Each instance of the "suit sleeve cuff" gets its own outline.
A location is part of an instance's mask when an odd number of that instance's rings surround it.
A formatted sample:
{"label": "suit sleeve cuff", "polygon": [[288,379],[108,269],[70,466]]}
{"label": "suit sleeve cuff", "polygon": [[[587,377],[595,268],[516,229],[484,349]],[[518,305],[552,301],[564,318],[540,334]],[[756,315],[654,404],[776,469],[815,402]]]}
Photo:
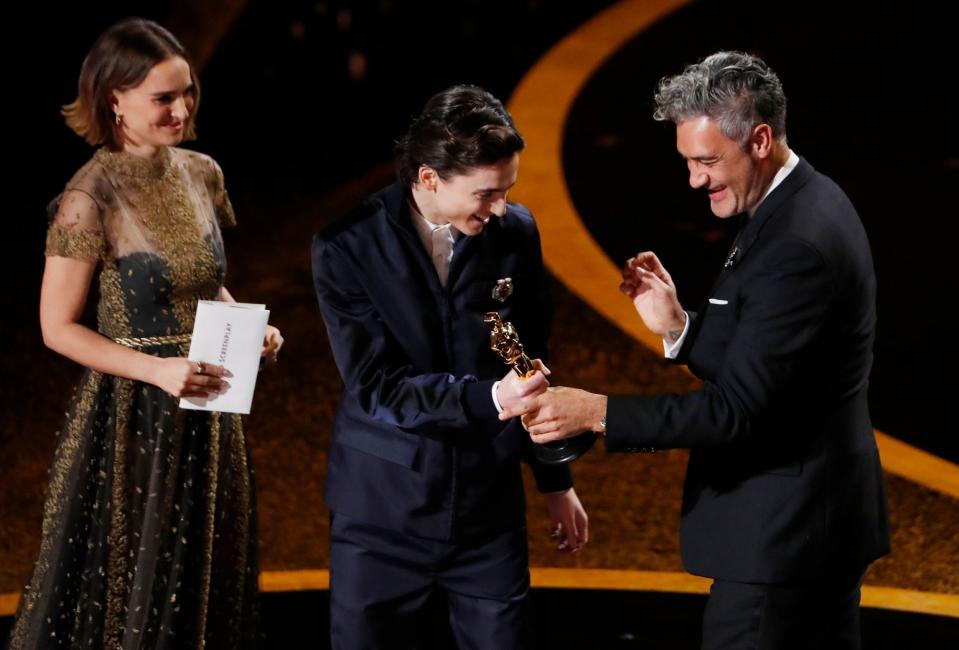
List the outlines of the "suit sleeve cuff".
{"label": "suit sleeve cuff", "polygon": [[483,419],[496,418],[499,412],[491,396],[495,380],[483,380],[465,384],[462,398],[464,411],[469,419]]}
{"label": "suit sleeve cuff", "polygon": [[607,404],[605,447],[608,452],[639,452],[650,453],[656,451],[655,447],[642,440],[643,431],[636,431],[635,419],[630,417],[630,412],[638,407],[638,403],[651,399],[644,396],[609,396]]}
{"label": "suit sleeve cuff", "polygon": [[572,473],[568,464],[560,465],[551,465],[533,464],[531,466],[537,489],[541,493],[553,493],[562,492],[572,487],[574,483]]}

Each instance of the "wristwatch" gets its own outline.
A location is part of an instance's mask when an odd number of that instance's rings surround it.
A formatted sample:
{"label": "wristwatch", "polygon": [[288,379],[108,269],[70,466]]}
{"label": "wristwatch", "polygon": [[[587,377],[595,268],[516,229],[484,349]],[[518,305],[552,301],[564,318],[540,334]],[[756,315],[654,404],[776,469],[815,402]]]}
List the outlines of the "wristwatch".
{"label": "wristwatch", "polygon": [[600,429],[599,433],[604,436],[606,432],[607,423],[607,419],[605,413],[600,419],[599,424]]}

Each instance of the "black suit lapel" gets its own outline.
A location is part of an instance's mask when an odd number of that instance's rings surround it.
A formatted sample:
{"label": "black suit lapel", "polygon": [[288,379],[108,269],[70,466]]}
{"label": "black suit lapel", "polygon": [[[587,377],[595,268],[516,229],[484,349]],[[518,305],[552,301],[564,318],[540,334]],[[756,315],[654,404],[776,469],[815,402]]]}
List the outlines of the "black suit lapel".
{"label": "black suit lapel", "polygon": [[758,239],[764,227],[771,221],[779,207],[809,182],[816,170],[804,159],[800,158],[798,165],[769,196],[764,199],[752,217],[748,217],[745,213],[740,216],[743,222],[718,277],[707,296],[712,296],[728,275],[747,255],[750,249]]}
{"label": "black suit lapel", "polygon": [[[741,243],[746,229],[749,225],[749,217],[745,212],[733,217],[739,221],[736,235],[724,261],[723,266],[719,274],[716,278],[706,297],[712,296],[717,288],[735,265],[739,261],[741,253]],[[702,313],[704,309],[704,305],[700,305],[697,313]]]}
{"label": "black suit lapel", "polygon": [[778,209],[806,184],[812,177],[815,171],[811,165],[801,158],[797,166],[770,195],[764,199],[746,225],[739,242],[740,250],[737,257],[737,261],[743,259],[756,241],[765,225],[772,219]]}

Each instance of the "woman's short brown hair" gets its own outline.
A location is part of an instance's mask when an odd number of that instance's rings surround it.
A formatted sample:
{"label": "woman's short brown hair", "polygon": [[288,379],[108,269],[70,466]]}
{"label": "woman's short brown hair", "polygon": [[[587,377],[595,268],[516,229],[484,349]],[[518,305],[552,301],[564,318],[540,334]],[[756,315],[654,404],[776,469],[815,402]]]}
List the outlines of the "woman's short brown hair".
{"label": "woman's short brown hair", "polygon": [[91,145],[105,144],[111,151],[123,149],[122,133],[112,109],[112,92],[118,90],[124,90],[138,86],[155,65],[174,56],[182,57],[189,65],[195,99],[192,110],[184,123],[184,140],[195,139],[195,116],[200,102],[200,86],[192,61],[184,48],[170,32],[155,22],[139,18],[129,18],[112,25],[96,41],[82,64],[78,85],[78,93],[75,101],[62,107],[61,111],[69,127]]}

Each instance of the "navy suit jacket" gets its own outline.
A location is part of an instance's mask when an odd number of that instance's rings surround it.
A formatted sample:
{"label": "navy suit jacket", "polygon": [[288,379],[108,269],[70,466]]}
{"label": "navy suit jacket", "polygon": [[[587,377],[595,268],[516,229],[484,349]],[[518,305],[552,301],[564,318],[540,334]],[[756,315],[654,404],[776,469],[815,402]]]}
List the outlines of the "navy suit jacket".
{"label": "navy suit jacket", "polygon": [[702,310],[695,314],[678,358],[705,382],[701,389],[684,395],[611,397],[608,404],[607,449],[629,450],[641,447],[691,448],[682,509],[681,534],[683,563],[691,573],[727,580],[770,583],[813,577],[837,563],[864,565],[889,551],[889,535],[883,478],[867,406],[867,391],[874,337],[876,284],[868,239],[853,205],[837,185],[803,160],[762,203],[741,232],[732,261],[720,274]]}
{"label": "navy suit jacket", "polygon": [[[325,497],[331,510],[367,523],[426,538],[455,541],[486,536],[525,525],[525,513],[520,458],[530,463],[539,488],[545,492],[562,490],[573,485],[569,468],[538,465],[530,452],[532,444],[517,420],[500,423],[491,395],[492,386],[508,369],[491,349],[484,314],[492,309],[514,324],[530,358],[545,358],[550,312],[538,234],[531,214],[521,205],[509,204],[504,218],[492,218],[480,235],[460,238],[454,249],[447,285],[444,289],[411,221],[407,188],[397,183],[369,197],[356,211],[314,238],[312,256],[315,287],[334,356],[344,384],[330,447]],[[498,279],[511,277],[515,290],[503,304],[491,295]]]}

